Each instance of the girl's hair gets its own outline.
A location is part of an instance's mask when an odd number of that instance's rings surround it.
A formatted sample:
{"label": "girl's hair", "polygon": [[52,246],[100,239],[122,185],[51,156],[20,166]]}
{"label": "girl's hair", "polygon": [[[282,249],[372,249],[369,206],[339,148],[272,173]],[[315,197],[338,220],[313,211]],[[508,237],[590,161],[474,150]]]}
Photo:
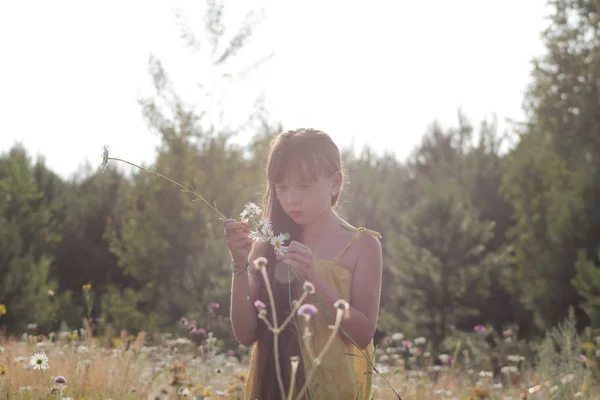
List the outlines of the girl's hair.
{"label": "girl's hair", "polygon": [[[344,173],[339,149],[326,133],[312,129],[299,129],[281,133],[271,142],[266,169],[266,189],[263,201],[264,216],[271,221],[274,234],[289,232],[290,240],[300,241],[301,227],[297,224],[285,213],[276,197],[275,185],[294,175],[303,180],[313,181],[321,177],[330,177],[337,172]],[[275,367],[274,352],[274,337],[264,322],[259,320],[257,329],[256,356],[252,367],[254,372],[254,382],[247,382],[253,386],[252,399],[271,400],[280,398]],[[302,289],[298,279],[293,280],[291,284],[287,285],[276,280],[274,271],[277,261],[271,246],[261,246],[256,248],[255,257],[262,256],[267,258],[267,269],[270,283],[273,293],[279,325],[292,311],[292,300],[300,297]],[[291,380],[291,356],[299,356],[300,364],[297,370],[295,382],[296,392],[305,384],[304,366],[302,362],[301,343],[302,338],[295,321],[287,326],[279,335],[280,366],[285,389],[287,394]],[[262,282],[259,298],[265,304],[270,305],[265,283]],[[337,202],[340,194],[338,191],[330,200],[333,207]],[[271,311],[267,317],[271,318]]]}

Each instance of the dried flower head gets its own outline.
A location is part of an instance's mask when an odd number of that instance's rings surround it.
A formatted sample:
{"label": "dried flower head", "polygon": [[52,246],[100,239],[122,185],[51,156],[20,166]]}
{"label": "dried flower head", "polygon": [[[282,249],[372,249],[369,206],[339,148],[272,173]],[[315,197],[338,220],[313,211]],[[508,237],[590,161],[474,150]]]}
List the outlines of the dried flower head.
{"label": "dried flower head", "polygon": [[253,262],[254,267],[258,270],[260,270],[263,268],[265,268],[268,262],[268,260],[264,257],[257,257]]}
{"label": "dried flower head", "polygon": [[315,294],[316,292],[314,285],[310,282],[309,281],[305,281],[303,285],[303,290],[308,293],[311,294]]}
{"label": "dried flower head", "polygon": [[66,380],[63,376],[59,376],[55,378],[54,381],[55,384],[66,384],[67,381]]}
{"label": "dried flower head", "polygon": [[106,168],[108,163],[109,153],[109,147],[105,145],[102,148],[102,162],[100,168],[104,171]]}

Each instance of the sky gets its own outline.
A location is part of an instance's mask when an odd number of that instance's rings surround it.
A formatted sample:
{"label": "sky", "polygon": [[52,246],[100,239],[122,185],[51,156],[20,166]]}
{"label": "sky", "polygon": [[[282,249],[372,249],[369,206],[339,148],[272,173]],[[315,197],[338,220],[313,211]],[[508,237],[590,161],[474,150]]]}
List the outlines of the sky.
{"label": "sky", "polygon": [[[0,3],[0,152],[8,151],[16,142],[24,145],[33,157],[41,154],[49,167],[63,177],[71,176],[86,162],[99,166],[102,145],[110,145],[112,155],[136,162],[151,163],[161,138],[145,124],[138,100],[153,93],[148,68],[150,54],[161,60],[179,95],[200,110],[209,110],[213,123],[235,130],[234,144],[246,144],[253,132],[247,129],[237,130],[251,114],[258,98],[262,98],[272,121],[281,121],[285,129],[312,127],[328,132],[340,148],[362,149],[366,144],[378,153],[392,152],[402,160],[416,147],[433,120],[445,127],[456,126],[459,107],[476,126],[482,119],[496,117],[501,131],[506,128],[505,119],[523,120],[523,94],[531,80],[532,60],[545,52],[539,35],[548,26],[546,0],[511,0],[488,2],[477,0],[434,1],[262,0],[225,0],[226,36],[233,33],[247,11],[262,8],[265,14],[248,46],[223,70],[212,67],[209,42],[204,41],[198,52],[187,46],[181,36],[181,15],[196,35],[202,39],[204,1],[165,0],[95,1],[25,1]],[[226,80],[219,77],[225,71],[235,72],[272,53],[273,57],[243,79]]]}

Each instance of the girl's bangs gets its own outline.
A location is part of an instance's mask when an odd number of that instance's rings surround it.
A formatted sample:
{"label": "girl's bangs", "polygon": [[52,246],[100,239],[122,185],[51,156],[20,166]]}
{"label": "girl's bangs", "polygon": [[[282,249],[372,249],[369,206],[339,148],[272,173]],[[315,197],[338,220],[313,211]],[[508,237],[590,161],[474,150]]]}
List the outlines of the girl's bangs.
{"label": "girl's bangs", "polygon": [[288,178],[292,180],[297,179],[302,182],[312,182],[317,180],[323,173],[323,169],[316,153],[302,146],[293,146],[297,148],[293,149],[290,146],[281,146],[273,151],[268,173],[268,179],[271,184],[277,184],[283,182]]}

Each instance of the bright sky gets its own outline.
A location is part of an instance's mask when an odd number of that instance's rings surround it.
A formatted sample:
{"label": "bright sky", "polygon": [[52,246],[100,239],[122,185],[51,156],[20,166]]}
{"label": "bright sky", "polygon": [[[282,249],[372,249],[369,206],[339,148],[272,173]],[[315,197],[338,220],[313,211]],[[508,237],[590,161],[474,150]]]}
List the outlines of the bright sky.
{"label": "bright sky", "polygon": [[[531,59],[544,51],[539,35],[547,25],[545,0],[510,0],[491,2],[476,0],[435,1],[261,0],[225,0],[225,14],[235,20],[252,6],[265,5],[266,17],[243,56],[248,63],[274,51],[275,57],[244,81],[224,84],[206,66],[206,59],[183,46],[172,5],[179,7],[198,36],[202,36],[202,1],[116,1],[34,1],[0,2],[0,152],[6,151],[16,142],[22,142],[32,155],[42,154],[50,168],[64,176],[72,174],[87,160],[98,166],[102,144],[109,144],[113,155],[140,162],[151,162],[160,137],[146,127],[137,98],[149,91],[148,58],[151,53],[160,58],[186,100],[197,102],[198,109],[213,108],[217,97],[226,124],[238,124],[248,116],[257,97],[263,92],[271,118],[283,122],[284,128],[313,127],[327,131],[341,148],[369,145],[380,153],[389,149],[403,159],[415,147],[431,122],[437,119],[445,126],[454,125],[459,106],[474,123],[496,114],[500,123],[506,118],[522,119],[523,92],[530,81]],[[208,103],[197,89],[199,82],[213,90],[213,101]],[[252,133],[241,132],[235,142],[244,143]]]}

